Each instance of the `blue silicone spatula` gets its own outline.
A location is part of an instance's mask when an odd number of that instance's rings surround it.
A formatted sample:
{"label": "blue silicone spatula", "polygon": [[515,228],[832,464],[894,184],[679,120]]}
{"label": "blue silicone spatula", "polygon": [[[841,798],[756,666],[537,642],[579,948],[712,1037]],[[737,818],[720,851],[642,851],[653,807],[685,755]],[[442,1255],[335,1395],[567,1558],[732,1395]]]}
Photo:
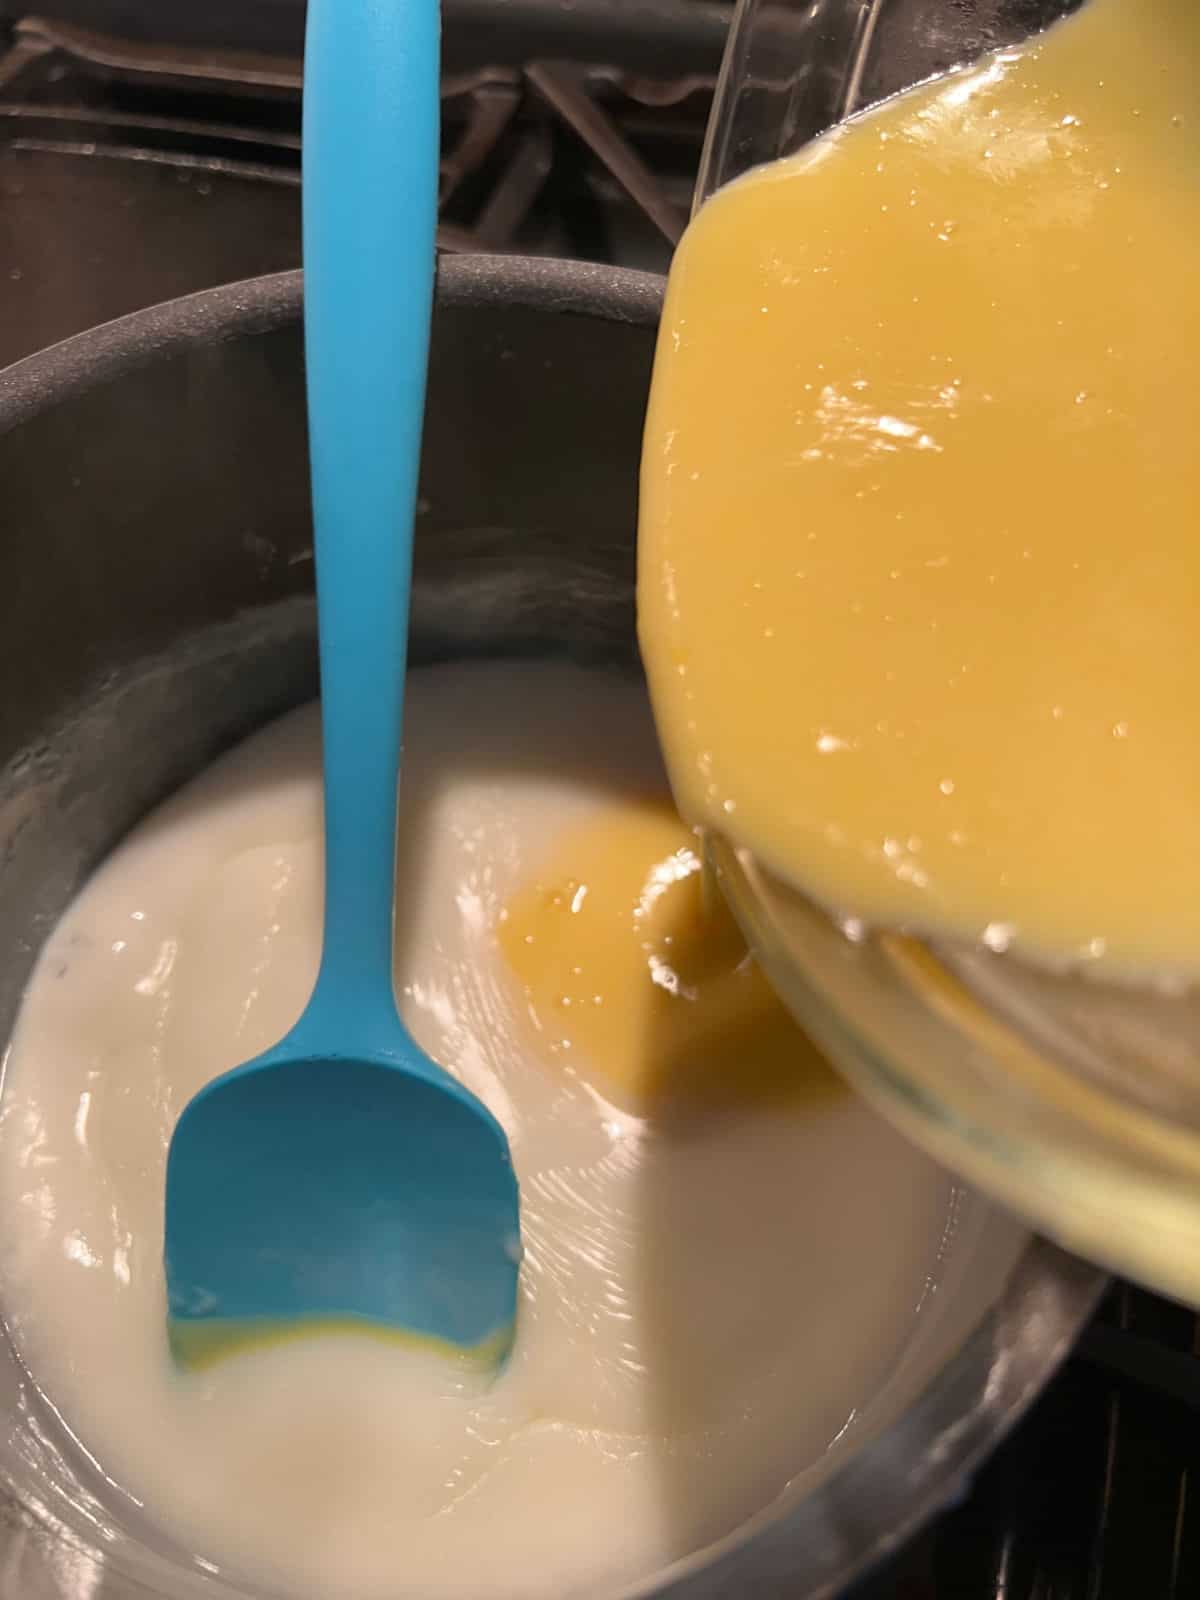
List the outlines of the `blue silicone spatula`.
{"label": "blue silicone spatula", "polygon": [[186,1106],[171,1140],[166,1180],[165,1257],[171,1346],[181,1364],[205,1362],[250,1339],[347,1322],[407,1335],[496,1361],[512,1343],[519,1250],[518,1192],[504,1132],[482,1104],[421,1051],[400,1022],[393,994],[392,962],[396,808],[413,534],[434,271],[439,135],[437,0],[309,0],[305,65],[303,173],[306,361],[318,600],[325,794],[324,948],[314,993],[299,1023],[279,1045],[212,1082]]}

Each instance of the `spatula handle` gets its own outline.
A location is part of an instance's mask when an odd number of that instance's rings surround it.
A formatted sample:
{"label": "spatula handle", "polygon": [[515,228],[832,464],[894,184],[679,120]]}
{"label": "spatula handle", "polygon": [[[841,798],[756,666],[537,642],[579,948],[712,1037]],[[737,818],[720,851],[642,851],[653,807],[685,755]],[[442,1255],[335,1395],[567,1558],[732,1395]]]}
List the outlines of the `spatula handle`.
{"label": "spatula handle", "polygon": [[437,0],[308,0],[303,114],[303,232],[308,406],[318,592],[326,820],[325,941],[318,994],[335,982],[341,1004],[354,997],[368,1008],[392,1003],[391,964],[396,797],[400,753],[413,537],[435,262],[439,127],[439,18]]}

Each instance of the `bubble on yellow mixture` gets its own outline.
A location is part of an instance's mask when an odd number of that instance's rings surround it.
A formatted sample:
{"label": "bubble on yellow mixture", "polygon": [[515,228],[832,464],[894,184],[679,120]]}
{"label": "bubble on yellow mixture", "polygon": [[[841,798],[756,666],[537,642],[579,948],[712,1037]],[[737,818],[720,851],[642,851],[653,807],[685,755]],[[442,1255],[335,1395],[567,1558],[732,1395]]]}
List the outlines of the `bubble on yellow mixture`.
{"label": "bubble on yellow mixture", "polygon": [[623,1109],[647,1115],[694,1112],[767,1101],[789,1106],[839,1091],[833,1073],[782,1005],[748,952],[736,922],[718,894],[706,893],[700,841],[665,802],[629,800],[615,805],[568,837],[500,913],[497,931],[500,947],[524,994],[531,1022],[552,1057]]}

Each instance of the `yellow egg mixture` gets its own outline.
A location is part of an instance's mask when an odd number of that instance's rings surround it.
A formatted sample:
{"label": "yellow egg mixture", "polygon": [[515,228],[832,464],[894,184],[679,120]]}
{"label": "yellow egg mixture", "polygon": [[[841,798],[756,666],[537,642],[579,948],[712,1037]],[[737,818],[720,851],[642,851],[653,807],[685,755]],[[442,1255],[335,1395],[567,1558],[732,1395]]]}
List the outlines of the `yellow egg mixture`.
{"label": "yellow egg mixture", "polygon": [[660,339],[643,457],[639,592],[641,640],[675,795],[685,816],[751,849],[766,866],[846,915],[1140,973],[1200,971],[1200,741],[1196,687],[1200,680],[1200,453],[1200,275],[1200,8],[1191,0],[1092,0],[1044,36],[906,94],[717,194],[698,215],[675,258]]}
{"label": "yellow egg mixture", "polygon": [[835,1093],[835,1080],[752,961],[732,915],[718,896],[707,894],[697,839],[663,800],[655,797],[573,833],[500,915],[499,939],[510,966],[521,980],[532,1020],[552,1053],[570,1073],[573,1057],[589,1065],[614,1101],[633,1113],[682,1116]]}

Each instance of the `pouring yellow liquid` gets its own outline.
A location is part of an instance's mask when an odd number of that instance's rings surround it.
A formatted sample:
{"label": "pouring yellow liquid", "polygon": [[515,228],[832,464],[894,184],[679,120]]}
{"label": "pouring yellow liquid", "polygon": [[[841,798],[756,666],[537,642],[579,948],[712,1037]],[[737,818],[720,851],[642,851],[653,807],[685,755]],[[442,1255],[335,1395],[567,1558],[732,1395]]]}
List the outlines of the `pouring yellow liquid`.
{"label": "pouring yellow liquid", "polygon": [[629,1113],[674,1122],[768,1106],[793,1113],[838,1094],[837,1081],[753,962],[732,914],[719,897],[705,896],[697,840],[662,799],[614,804],[595,822],[572,835],[505,907],[498,921],[498,943],[523,993],[530,1018],[547,1051],[566,1070],[593,1082],[609,1100]]}
{"label": "pouring yellow liquid", "polygon": [[1095,0],[1040,38],[903,96],[715,195],[690,227],[672,266],[641,465],[640,639],[675,795],[683,815],[752,850],[762,864],[850,918],[973,939],[1132,975],[1200,973],[1200,150],[1200,8],[1191,0]]}

